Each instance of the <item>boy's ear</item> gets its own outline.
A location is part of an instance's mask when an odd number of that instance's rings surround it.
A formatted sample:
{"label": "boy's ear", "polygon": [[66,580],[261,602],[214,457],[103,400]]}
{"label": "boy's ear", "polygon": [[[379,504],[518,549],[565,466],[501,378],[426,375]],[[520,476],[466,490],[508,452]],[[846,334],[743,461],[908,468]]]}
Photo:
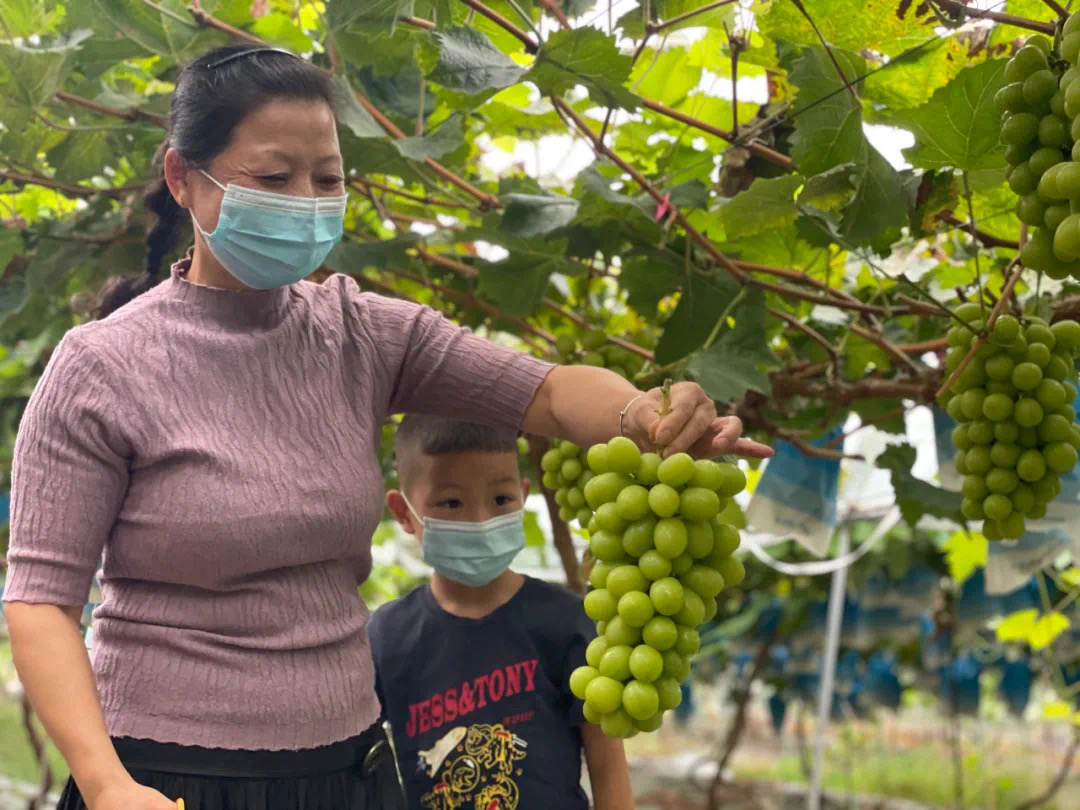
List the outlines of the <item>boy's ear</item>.
{"label": "boy's ear", "polygon": [[522,485],[523,501],[527,499],[531,491],[531,481],[527,478],[522,478]]}
{"label": "boy's ear", "polygon": [[405,501],[405,499],[399,490],[389,490],[386,495],[386,503],[389,510],[394,517],[405,531],[410,534],[416,534],[416,529],[415,520]]}

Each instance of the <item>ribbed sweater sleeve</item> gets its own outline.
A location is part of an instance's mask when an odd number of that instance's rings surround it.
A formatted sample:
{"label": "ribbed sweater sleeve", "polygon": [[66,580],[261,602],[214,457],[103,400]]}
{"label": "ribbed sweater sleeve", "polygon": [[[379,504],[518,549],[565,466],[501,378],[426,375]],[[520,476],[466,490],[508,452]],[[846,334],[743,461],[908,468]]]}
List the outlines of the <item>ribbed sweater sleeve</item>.
{"label": "ribbed sweater sleeve", "polygon": [[83,345],[77,331],[68,334],[54,352],[24,412],[15,447],[12,476],[9,564],[4,600],[81,607],[89,595],[92,579],[127,488],[129,448],[113,426],[117,418],[116,398],[94,353]]}
{"label": "ribbed sweater sleeve", "polygon": [[386,414],[409,412],[428,413],[519,430],[527,408],[552,367],[549,363],[477,336],[470,330],[456,325],[431,308],[400,300],[362,293],[353,279],[342,277],[361,340],[369,341],[371,356],[377,358],[382,367],[376,378],[380,400],[385,402]]}

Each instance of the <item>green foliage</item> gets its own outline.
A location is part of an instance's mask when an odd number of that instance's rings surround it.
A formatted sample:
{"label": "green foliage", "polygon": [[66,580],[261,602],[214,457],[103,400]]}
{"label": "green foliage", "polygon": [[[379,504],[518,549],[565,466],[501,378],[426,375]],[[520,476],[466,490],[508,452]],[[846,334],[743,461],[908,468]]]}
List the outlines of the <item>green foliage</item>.
{"label": "green foliage", "polygon": [[[976,263],[990,290],[1000,292],[1011,248],[981,250],[941,216],[963,216],[957,173],[968,171],[979,230],[1006,240],[1018,239],[1015,198],[1005,183],[992,98],[1001,81],[1003,48],[1020,30],[997,25],[986,42],[942,28],[929,6],[870,0],[802,0],[828,45],[827,51],[797,4],[775,0],[757,4],[755,30],[731,4],[714,8],[709,0],[657,0],[628,12],[609,33],[601,21],[565,30],[535,3],[485,0],[486,13],[446,0],[272,2],[262,8],[245,0],[203,0],[194,16],[185,0],[95,0],[39,3],[11,0],[0,14],[0,429],[8,457],[14,427],[51,348],[110,274],[141,268],[141,240],[149,221],[137,192],[156,177],[154,159],[178,70],[206,48],[231,41],[228,26],[302,55],[334,74],[343,155],[351,182],[346,237],[326,267],[352,274],[365,289],[408,297],[538,355],[556,356],[549,339],[588,326],[608,331],[607,353],[628,339],[647,360],[634,366],[634,382],[644,387],[672,378],[693,378],[762,440],[784,430],[818,432],[854,411],[896,431],[901,401],[927,401],[941,374],[915,354],[909,367],[884,348],[941,338],[945,320],[908,310],[900,296],[975,294]],[[906,520],[929,514],[958,520],[960,498],[910,476],[912,450],[889,449],[878,463],[890,470]],[[912,131],[911,168],[898,172],[871,143],[864,125],[884,121]],[[730,99],[732,79],[754,80],[769,92],[764,104]],[[1034,0],[1009,0],[1008,11],[1049,20],[1049,9]],[[590,18],[589,0],[562,0],[558,5],[571,19]],[[595,148],[602,125],[605,137],[597,159],[586,167],[580,144]],[[689,44],[667,34],[692,25],[705,33]],[[1036,285],[1031,275],[1018,287],[1031,307]],[[903,389],[878,395],[868,378]],[[734,67],[728,32],[739,36],[739,57]],[[735,126],[747,151],[724,140]],[[897,279],[902,270],[924,290]]]}

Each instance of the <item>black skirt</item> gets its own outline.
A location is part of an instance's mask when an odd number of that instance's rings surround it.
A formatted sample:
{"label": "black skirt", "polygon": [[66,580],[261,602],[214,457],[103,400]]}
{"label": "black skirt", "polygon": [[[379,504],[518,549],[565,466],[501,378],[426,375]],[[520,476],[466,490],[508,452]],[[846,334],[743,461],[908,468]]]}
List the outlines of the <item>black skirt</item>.
{"label": "black skirt", "polygon": [[[193,747],[123,738],[113,740],[120,760],[136,782],[156,790],[173,800],[183,798],[186,810],[403,810],[406,806],[391,746],[381,725],[376,725],[358,737],[320,748],[297,751],[241,751]],[[56,810],[89,810],[73,780],[68,781]]]}

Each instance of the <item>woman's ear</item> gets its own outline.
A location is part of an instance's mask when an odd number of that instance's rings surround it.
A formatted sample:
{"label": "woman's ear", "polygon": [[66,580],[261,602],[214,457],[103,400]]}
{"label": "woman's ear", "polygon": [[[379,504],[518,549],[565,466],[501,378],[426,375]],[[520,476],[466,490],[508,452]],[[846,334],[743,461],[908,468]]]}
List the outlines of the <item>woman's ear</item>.
{"label": "woman's ear", "polygon": [[402,493],[398,490],[389,490],[386,495],[386,503],[389,510],[399,524],[407,533],[415,535],[418,527]]}
{"label": "woman's ear", "polygon": [[191,204],[191,193],[187,177],[187,167],[185,162],[176,150],[170,147],[165,153],[164,162],[164,177],[167,185],[178,205],[182,208],[189,208]]}
{"label": "woman's ear", "polygon": [[522,498],[523,502],[527,499],[531,491],[531,481],[527,478],[522,478]]}

